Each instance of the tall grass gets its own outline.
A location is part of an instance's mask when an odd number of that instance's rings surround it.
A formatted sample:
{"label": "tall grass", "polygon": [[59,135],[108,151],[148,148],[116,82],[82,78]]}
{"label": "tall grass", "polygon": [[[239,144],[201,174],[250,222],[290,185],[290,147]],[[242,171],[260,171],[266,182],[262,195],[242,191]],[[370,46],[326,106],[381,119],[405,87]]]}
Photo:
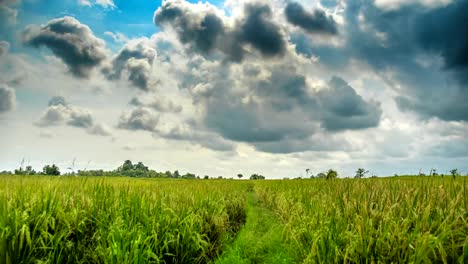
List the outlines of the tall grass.
{"label": "tall grass", "polygon": [[[40,176],[0,176],[0,263],[208,263],[216,260],[223,250],[233,259],[256,260],[309,263],[468,263],[468,202],[466,178],[402,177],[388,179],[267,181],[199,181],[114,178],[59,178]],[[240,252],[253,252],[254,256],[235,255]],[[233,244],[234,235],[243,228]],[[244,226],[249,211],[249,223]]]}
{"label": "tall grass", "polygon": [[24,177],[0,176],[0,263],[28,263],[42,261],[50,263],[207,263],[217,256],[226,239],[238,231],[245,218],[246,185],[229,182],[208,182],[145,180],[123,179]]}
{"label": "tall grass", "polygon": [[284,231],[290,242],[295,245],[305,263],[392,263],[468,263],[468,214],[466,190],[468,186],[465,179],[454,180],[426,177],[418,178],[394,179],[339,180],[330,181],[318,180],[257,183],[255,187],[262,202],[276,213],[286,225]]}

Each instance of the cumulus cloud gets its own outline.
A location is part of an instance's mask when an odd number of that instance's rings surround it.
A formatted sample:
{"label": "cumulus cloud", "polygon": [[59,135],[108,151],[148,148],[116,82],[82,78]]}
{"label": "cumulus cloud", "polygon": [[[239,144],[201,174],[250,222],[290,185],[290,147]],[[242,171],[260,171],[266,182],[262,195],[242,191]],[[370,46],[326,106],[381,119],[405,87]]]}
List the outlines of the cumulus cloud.
{"label": "cumulus cloud", "polygon": [[272,15],[271,9],[268,5],[258,4],[247,4],[245,7],[246,16],[245,20],[242,24],[240,29],[241,35],[241,39],[250,44],[261,52],[264,56],[269,56],[284,55],[286,44],[284,40],[279,27],[271,21]]}
{"label": "cumulus cloud", "polygon": [[23,32],[22,37],[24,44],[37,48],[43,46],[48,48],[52,51],[54,55],[61,59],[67,66],[69,70],[74,76],[82,78],[89,77],[91,71],[102,63],[106,59],[107,55],[104,41],[96,37],[89,27],[81,23],[73,17],[65,16],[66,17],[50,20],[46,25],[40,26],[34,25],[28,26]]}
{"label": "cumulus cloud", "polygon": [[67,123],[68,125],[81,128],[89,128],[93,126],[94,121],[93,117],[89,111],[77,108],[73,108],[71,112],[70,113],[69,120]]}
{"label": "cumulus cloud", "polygon": [[218,11],[217,8],[209,4],[194,4],[181,0],[164,1],[162,6],[156,10],[154,17],[155,24],[162,27],[170,26],[175,29],[181,43],[189,45],[191,50],[207,55],[217,52],[224,54],[228,60],[238,62],[242,61],[246,52],[246,45],[249,45],[265,57],[281,56],[285,53],[286,43],[282,34],[280,27],[272,21],[272,11],[269,5],[257,3],[246,3],[244,9],[245,16],[236,18],[236,21],[232,27],[226,22],[227,18]]}
{"label": "cumulus cloud", "polygon": [[104,72],[109,79],[112,80],[121,78],[124,73],[128,80],[136,87],[144,91],[149,91],[151,87],[150,86],[151,70],[155,59],[157,55],[154,45],[148,38],[141,38],[128,42],[113,59],[111,67],[104,68]]}
{"label": "cumulus cloud", "polygon": [[39,126],[44,127],[59,125],[65,123],[71,126],[83,128],[88,128],[92,126],[94,121],[92,116],[90,112],[84,109],[75,107],[68,104],[64,98],[60,96],[56,96],[49,99],[48,107],[45,111],[40,119],[36,124]]}
{"label": "cumulus cloud", "polygon": [[96,125],[89,127],[87,130],[88,133],[93,135],[106,136],[111,136],[112,134],[110,129],[107,125],[103,124],[96,124]]}
{"label": "cumulus cloud", "polygon": [[337,25],[333,17],[329,16],[322,10],[316,9],[311,13],[305,10],[303,6],[296,2],[289,2],[286,7],[285,12],[286,17],[289,22],[290,23],[301,28],[307,32],[310,33],[337,34]]}
{"label": "cumulus cloud", "polygon": [[351,61],[358,60],[367,64],[381,77],[382,81],[391,86],[397,93],[394,98],[400,110],[416,112],[423,118],[437,117],[447,121],[468,121],[468,106],[462,102],[468,98],[468,72],[467,47],[468,39],[464,31],[464,15],[468,10],[468,1],[459,1],[429,8],[421,8],[422,1],[418,1],[417,5],[413,4],[409,5],[404,8],[388,9],[377,6],[373,3],[353,2],[347,3],[344,15],[345,22],[344,35],[347,44],[342,47],[319,47],[303,38],[292,38],[298,51],[320,58],[320,62],[336,71],[344,71]]}
{"label": "cumulus cloud", "polygon": [[129,112],[123,113],[120,118],[117,127],[121,129],[130,130],[140,130],[153,132],[156,131],[157,126],[159,122],[159,116],[155,113],[149,109],[144,107],[138,107]]}
{"label": "cumulus cloud", "polygon": [[14,109],[16,104],[16,95],[15,90],[11,88],[4,84],[0,84],[0,113],[2,113],[10,111]]}
{"label": "cumulus cloud", "polygon": [[179,0],[175,1],[164,1],[162,6],[155,12],[154,19],[155,25],[164,26],[168,24],[172,25],[175,29],[181,42],[185,44],[191,44],[191,47],[197,51],[208,53],[215,48],[218,37],[224,33],[224,25],[222,20],[216,13],[216,8],[208,4],[191,4],[185,1]]}
{"label": "cumulus cloud", "polygon": [[111,135],[109,129],[103,124],[95,124],[94,118],[89,110],[77,107],[71,105],[66,101],[64,97],[58,96],[50,98],[47,109],[44,112],[40,118],[35,124],[40,127],[45,127],[56,126],[64,124],[74,127],[78,128],[82,128],[86,130],[89,134],[96,135],[107,136]]}
{"label": "cumulus cloud", "polygon": [[183,108],[181,105],[176,104],[172,101],[164,98],[160,95],[154,97],[150,100],[145,100],[146,98],[141,99],[137,98],[133,98],[130,102],[131,105],[136,106],[142,106],[151,108],[161,113],[178,113],[182,112]]}
{"label": "cumulus cloud", "polygon": [[333,77],[329,84],[328,89],[321,90],[317,94],[323,113],[323,125],[327,130],[332,131],[351,129],[349,130],[377,127],[379,124],[382,112],[379,102],[367,102],[360,96],[356,92],[351,86],[342,79],[338,77]]}
{"label": "cumulus cloud", "polygon": [[[131,104],[137,107],[132,110],[122,114],[117,125],[118,128],[133,131],[146,131],[151,132],[154,138],[161,138],[169,140],[182,141],[186,142],[216,151],[231,151],[235,149],[233,143],[212,132],[206,131],[199,127],[192,121],[185,121],[167,123],[162,121],[163,113],[178,113],[177,109],[164,103],[165,105],[161,106],[159,101],[157,100],[151,103],[144,103],[135,98],[131,102]],[[158,111],[160,113],[156,113],[153,109]]]}
{"label": "cumulus cloud", "polygon": [[[413,75],[414,81],[401,80],[408,84],[407,93],[396,98],[398,104],[402,110],[409,110],[417,112],[426,117],[434,116],[449,121],[468,121],[468,106],[465,102],[468,98],[468,37],[465,33],[465,15],[468,11],[468,1],[458,1],[450,5],[419,14],[415,12],[413,25],[410,30],[416,37],[414,43],[428,54],[443,59],[443,65],[425,66],[420,64],[414,67],[420,71],[413,70],[409,73]],[[407,63],[400,66],[401,71],[406,71]],[[398,35],[394,34],[392,38],[397,39]],[[412,57],[416,56],[417,52],[413,52]],[[408,15],[402,11],[401,16]]]}
{"label": "cumulus cloud", "polygon": [[286,66],[280,62],[270,65],[258,63],[246,62],[235,67],[195,59],[190,62],[190,70],[184,73],[188,75],[179,74],[187,80],[180,83],[190,91],[195,105],[200,111],[202,115],[198,124],[228,140],[250,144],[258,150],[269,152],[298,152],[310,150],[322,151],[327,150],[346,149],[350,146],[339,136],[333,139],[329,139],[330,144],[323,144],[313,143],[320,134],[324,139],[326,134],[349,130],[359,130],[378,126],[382,111],[378,103],[364,100],[356,91],[343,80],[337,77],[332,79],[326,87],[312,88],[308,83],[307,76],[300,74],[295,66]]}
{"label": "cumulus cloud", "polygon": [[8,52],[10,46],[8,42],[4,41],[0,41],[0,57],[8,53]]}

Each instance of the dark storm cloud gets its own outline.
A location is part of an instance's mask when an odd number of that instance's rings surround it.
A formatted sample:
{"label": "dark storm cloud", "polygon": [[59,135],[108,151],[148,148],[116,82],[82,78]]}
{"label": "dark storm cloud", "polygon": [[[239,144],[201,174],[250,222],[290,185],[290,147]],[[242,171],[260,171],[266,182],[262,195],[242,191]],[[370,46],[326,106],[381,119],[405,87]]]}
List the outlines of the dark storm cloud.
{"label": "dark storm cloud", "polygon": [[120,118],[117,126],[121,129],[130,130],[141,130],[155,132],[159,121],[159,116],[149,109],[144,107],[139,107],[129,112],[131,113],[126,113],[122,114]]}
{"label": "dark storm cloud", "polygon": [[254,145],[257,149],[264,152],[273,153],[285,154],[297,152],[303,152],[312,150],[315,151],[347,151],[352,150],[350,143],[343,139],[336,138],[330,135],[326,136],[318,134],[316,134],[305,140],[288,139],[284,139],[279,141],[267,142],[255,142]]}
{"label": "dark storm cloud", "polygon": [[250,44],[258,50],[265,56],[275,56],[284,54],[286,45],[279,27],[271,21],[272,12],[270,7],[268,5],[258,4],[247,4],[245,7],[246,17],[240,28],[241,38],[245,42]]}
{"label": "dark storm cloud", "polygon": [[[252,76],[240,80],[231,72],[227,66],[219,68],[217,72],[213,72],[210,66],[199,65],[199,71],[208,73],[191,79],[196,85],[190,89],[195,104],[201,106],[203,117],[201,121],[204,126],[229,140],[247,143],[264,152],[283,153],[298,152],[310,150],[322,151],[327,150],[343,150],[350,146],[343,140],[335,139],[329,144],[319,144],[314,141],[318,138],[328,141],[333,133],[326,133],[347,130],[359,130],[378,126],[381,115],[381,109],[378,103],[366,101],[360,96],[345,81],[335,77],[327,86],[318,91],[313,90],[308,87],[306,77],[298,73],[294,67],[280,66],[266,66],[263,70],[269,70],[269,78],[259,78]],[[255,68],[247,65],[244,70],[248,72]],[[318,137],[325,132],[327,136]],[[239,87],[244,91],[239,93]]]}
{"label": "dark storm cloud", "polygon": [[286,17],[288,21],[292,24],[301,28],[310,33],[318,33],[331,34],[333,35],[338,33],[337,26],[336,22],[334,21],[333,17],[329,16],[322,10],[315,9],[312,13],[308,12],[304,9],[302,5],[296,2],[289,2],[286,7],[285,12]]}
{"label": "dark storm cloud", "polygon": [[190,8],[190,4],[183,1],[165,1],[163,5],[155,12],[154,21],[156,25],[161,26],[171,25],[177,31],[180,41],[185,44],[190,44],[192,49],[206,54],[214,50],[216,46],[218,38],[224,33],[224,28],[223,21],[216,14],[207,12],[208,13],[195,14]]}
{"label": "dark storm cloud", "polygon": [[[348,2],[345,12],[344,36],[347,44],[343,47],[332,47],[316,46],[305,38],[297,35],[291,39],[296,45],[296,50],[301,53],[318,56],[321,63],[338,71],[345,69],[351,59],[357,59],[365,62],[375,70],[390,85],[398,89],[399,95],[395,97],[396,103],[401,110],[418,112],[424,118],[436,117],[448,121],[468,121],[468,106],[464,101],[468,100],[468,74],[467,55],[468,39],[463,15],[468,12],[468,1],[463,0],[437,8],[427,8],[417,4],[413,4],[394,10],[386,10],[380,9],[370,2],[362,2],[356,1]],[[438,58],[442,58],[442,66],[439,62]]]}
{"label": "dark storm cloud", "polygon": [[150,91],[150,81],[151,69],[157,54],[155,49],[149,39],[145,38],[133,40],[122,48],[112,61],[112,67],[104,68],[103,72],[109,80],[121,79],[122,73],[126,73],[129,81],[138,88],[144,91]]}
{"label": "dark storm cloud", "polygon": [[14,92],[16,91],[4,84],[0,84],[0,113],[7,112],[12,110],[15,108],[16,100],[16,93]]}
{"label": "dark storm cloud", "polygon": [[48,48],[59,58],[66,64],[70,71],[74,76],[82,78],[89,77],[91,70],[99,65],[106,57],[105,45],[104,41],[96,37],[88,26],[82,24],[74,18],[66,16],[62,18],[50,20],[46,25],[40,26],[29,26],[23,33],[23,42],[27,45],[37,48],[43,46]]}
{"label": "dark storm cloud", "polygon": [[456,72],[465,89],[468,89],[468,30],[466,26],[466,15],[468,12],[468,0],[460,0],[450,5],[424,14],[417,20],[416,28],[419,42],[422,47],[430,52],[437,54],[443,57],[446,69],[451,70]]}
{"label": "dark storm cloud", "polygon": [[284,55],[286,44],[279,27],[271,21],[272,11],[268,5],[247,3],[245,6],[245,17],[236,21],[234,28],[230,28],[224,23],[222,18],[215,13],[214,8],[210,9],[205,6],[203,10],[195,10],[197,5],[184,1],[165,1],[161,7],[155,12],[154,21],[156,25],[163,27],[170,26],[175,29],[181,43],[186,44],[194,51],[199,52],[206,56],[218,51],[225,55],[228,60],[236,62],[242,61],[246,52],[244,45],[250,45],[261,53],[265,57],[270,57]]}
{"label": "dark storm cloud", "polygon": [[367,102],[350,86],[342,79],[338,77],[333,77],[329,84],[328,89],[320,90],[317,95],[323,111],[322,118],[322,123],[325,128],[330,131],[347,130],[353,130],[369,128],[378,126],[381,118],[382,111],[379,103],[375,102]]}

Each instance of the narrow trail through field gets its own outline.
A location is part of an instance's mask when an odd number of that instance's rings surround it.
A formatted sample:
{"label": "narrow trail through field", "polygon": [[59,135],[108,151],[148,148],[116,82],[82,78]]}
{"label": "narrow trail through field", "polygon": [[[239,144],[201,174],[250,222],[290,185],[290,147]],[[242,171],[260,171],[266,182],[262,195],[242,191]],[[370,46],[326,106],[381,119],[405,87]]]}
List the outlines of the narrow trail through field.
{"label": "narrow trail through field", "polygon": [[215,263],[217,264],[260,263],[296,263],[292,247],[283,241],[282,232],[282,227],[278,218],[269,210],[261,205],[255,193],[251,193],[248,198],[247,217],[247,222],[238,235],[233,243],[222,255]]}

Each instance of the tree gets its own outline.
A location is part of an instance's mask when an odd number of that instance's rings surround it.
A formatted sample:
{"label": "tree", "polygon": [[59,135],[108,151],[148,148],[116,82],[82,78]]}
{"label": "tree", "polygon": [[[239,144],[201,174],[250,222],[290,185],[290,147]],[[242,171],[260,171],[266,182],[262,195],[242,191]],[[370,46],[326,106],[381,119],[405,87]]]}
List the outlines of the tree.
{"label": "tree", "polygon": [[196,175],[191,173],[186,173],[185,175],[181,176],[181,178],[186,179],[196,179]]}
{"label": "tree", "polygon": [[242,174],[238,174],[237,176],[240,180],[243,176]]}
{"label": "tree", "polygon": [[304,171],[306,171],[306,176],[307,178],[310,170],[309,168],[308,168]]}
{"label": "tree", "polygon": [[177,169],[175,172],[174,170],[173,177],[175,178],[179,178],[180,176],[180,174]]}
{"label": "tree", "polygon": [[453,178],[456,178],[454,177],[459,176],[458,169],[452,169],[450,172]]}
{"label": "tree", "polygon": [[43,173],[44,175],[48,175],[59,176],[61,174],[58,167],[54,164],[52,165],[47,165],[43,167]]}
{"label": "tree", "polygon": [[317,174],[317,178],[326,178],[327,176],[327,174],[323,172]]}
{"label": "tree", "polygon": [[140,171],[144,171],[148,172],[149,170],[150,169],[141,162],[138,162],[138,164],[134,165],[134,169]]}
{"label": "tree", "polygon": [[264,180],[265,178],[264,176],[256,174],[253,174],[250,176],[250,180]]}
{"label": "tree", "polygon": [[334,179],[338,177],[338,175],[337,171],[330,169],[329,169],[326,175],[326,179],[328,180],[330,179]]}
{"label": "tree", "polygon": [[361,178],[365,177],[365,173],[366,175],[369,171],[367,169],[367,171],[363,168],[358,168],[356,172],[355,178]]}
{"label": "tree", "polygon": [[121,171],[128,171],[133,169],[133,165],[131,161],[130,160],[126,160],[122,166],[121,167]]}
{"label": "tree", "polygon": [[150,169],[141,162],[136,163],[138,164],[133,164],[130,160],[126,160],[123,165],[118,168],[117,171],[119,174],[131,177],[147,177],[151,176]]}
{"label": "tree", "polygon": [[19,169],[15,169],[14,172],[15,175],[25,175],[25,172],[21,166]]}

